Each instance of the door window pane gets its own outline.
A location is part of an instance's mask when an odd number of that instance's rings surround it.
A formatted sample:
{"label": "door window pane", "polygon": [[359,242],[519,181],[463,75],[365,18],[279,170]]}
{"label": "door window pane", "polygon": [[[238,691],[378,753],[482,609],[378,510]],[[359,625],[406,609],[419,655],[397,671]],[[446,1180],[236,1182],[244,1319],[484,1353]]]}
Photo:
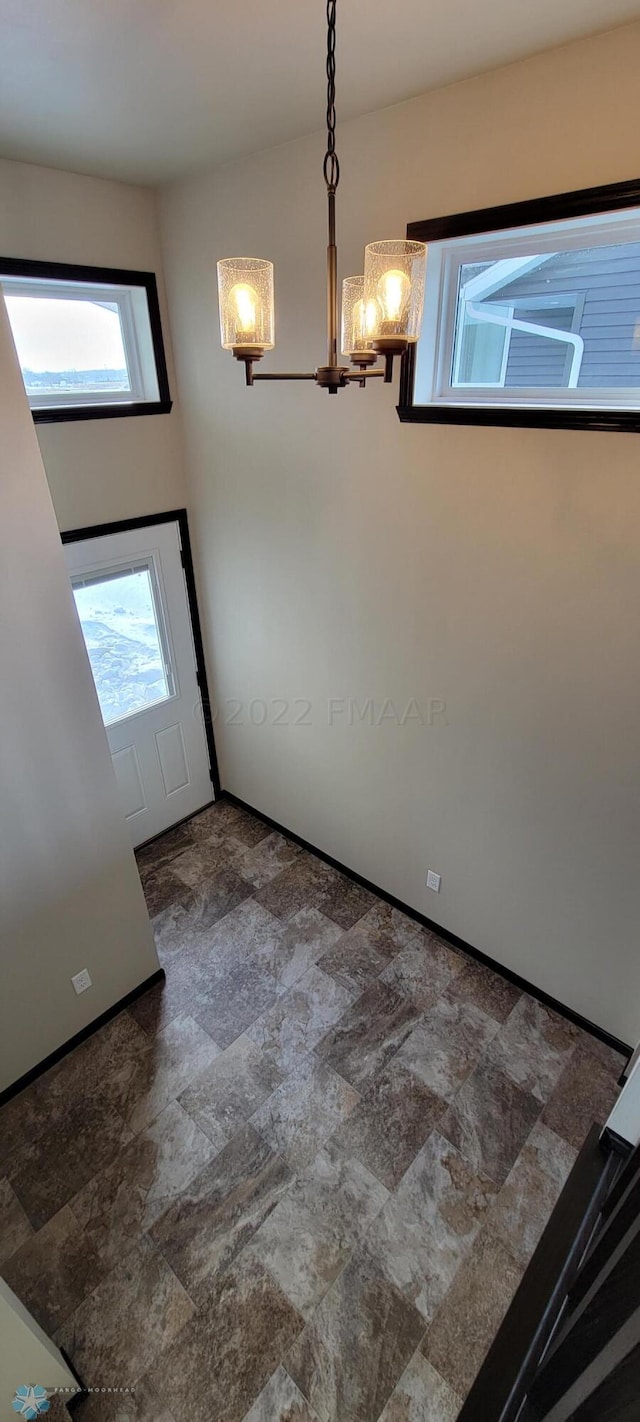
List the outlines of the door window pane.
{"label": "door window pane", "polygon": [[112,573],[73,580],[73,592],[92,669],[105,726],[162,701],[173,695],[167,659],[163,651],[163,638],[157,613],[150,565],[141,565]]}

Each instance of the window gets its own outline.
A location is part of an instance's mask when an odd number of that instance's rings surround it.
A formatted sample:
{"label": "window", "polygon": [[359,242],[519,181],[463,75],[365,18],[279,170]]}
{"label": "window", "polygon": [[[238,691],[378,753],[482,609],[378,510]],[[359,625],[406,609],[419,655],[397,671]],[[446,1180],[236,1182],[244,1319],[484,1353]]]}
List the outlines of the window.
{"label": "window", "polygon": [[176,694],[153,560],[148,560],[110,570],[75,578],[72,582],[74,597],[91,666],[105,726],[166,700]]}
{"label": "window", "polygon": [[635,182],[409,225],[409,236],[428,242],[425,314],[421,339],[405,358],[399,414],[404,420],[587,427],[640,430],[640,183]]}
{"label": "window", "polygon": [[0,280],[29,402],[36,421],[68,420],[132,414],[163,413],[171,409],[155,278],[152,274],[43,264],[0,259]]}

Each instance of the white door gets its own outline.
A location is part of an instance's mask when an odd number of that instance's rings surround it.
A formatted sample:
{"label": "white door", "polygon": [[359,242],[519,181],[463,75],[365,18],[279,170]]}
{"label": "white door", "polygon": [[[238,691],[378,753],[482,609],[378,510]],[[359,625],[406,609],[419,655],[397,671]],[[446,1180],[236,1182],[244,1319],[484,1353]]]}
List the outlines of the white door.
{"label": "white door", "polygon": [[64,544],[79,619],[94,677],[123,808],[135,847],[211,802],[212,784],[178,526],[174,521]]}

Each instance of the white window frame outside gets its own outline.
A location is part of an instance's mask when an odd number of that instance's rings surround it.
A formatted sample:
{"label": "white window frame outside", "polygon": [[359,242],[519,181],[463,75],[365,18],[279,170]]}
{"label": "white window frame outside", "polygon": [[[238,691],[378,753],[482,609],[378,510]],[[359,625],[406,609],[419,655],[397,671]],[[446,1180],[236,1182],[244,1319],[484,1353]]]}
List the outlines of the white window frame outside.
{"label": "white window frame outside", "polygon": [[83,282],[70,283],[8,277],[0,277],[0,281],[4,294],[10,296],[67,300],[93,304],[108,303],[117,307],[123,343],[129,387],[128,391],[44,391],[40,394],[27,392],[31,408],[35,410],[49,407],[104,404],[127,404],[148,399],[158,400],[158,384],[150,390],[146,389],[141,358],[138,322],[134,313],[134,298],[132,288],[103,285],[92,286]]}
{"label": "white window frame outside", "polygon": [[34,421],[38,423],[163,414],[169,413],[172,408],[156,279],[153,272],[69,264],[0,256],[0,296],[30,296],[115,305],[118,312],[129,390],[35,390],[27,393]]}
{"label": "white window frame outside", "polygon": [[[640,209],[636,207],[618,212],[542,223],[432,242],[428,246],[427,275],[423,334],[418,344],[413,402],[416,406],[428,405],[509,408],[603,411],[640,408],[640,388],[562,388],[547,386],[505,388],[497,385],[453,385],[452,380],[456,320],[459,309],[460,267],[465,264],[487,261],[513,264],[513,272],[537,265],[541,256],[551,257],[554,253],[640,240]],[[564,335],[551,327],[535,329],[534,323],[523,323],[527,330],[557,339]],[[498,285],[506,285],[505,275],[499,275]],[[576,352],[581,338],[573,336]],[[563,303],[573,293],[562,293]],[[528,310],[536,299],[527,298]],[[515,317],[512,324],[517,329],[520,324]]]}

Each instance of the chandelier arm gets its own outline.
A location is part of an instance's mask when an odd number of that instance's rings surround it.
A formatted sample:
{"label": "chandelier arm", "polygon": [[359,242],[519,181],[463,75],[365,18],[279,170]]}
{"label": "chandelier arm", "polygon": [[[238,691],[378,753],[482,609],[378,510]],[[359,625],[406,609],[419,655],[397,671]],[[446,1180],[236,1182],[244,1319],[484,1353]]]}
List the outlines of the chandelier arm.
{"label": "chandelier arm", "polygon": [[315,381],[316,377],[316,372],[261,372],[253,374],[252,384],[258,381],[277,381],[308,380]]}

